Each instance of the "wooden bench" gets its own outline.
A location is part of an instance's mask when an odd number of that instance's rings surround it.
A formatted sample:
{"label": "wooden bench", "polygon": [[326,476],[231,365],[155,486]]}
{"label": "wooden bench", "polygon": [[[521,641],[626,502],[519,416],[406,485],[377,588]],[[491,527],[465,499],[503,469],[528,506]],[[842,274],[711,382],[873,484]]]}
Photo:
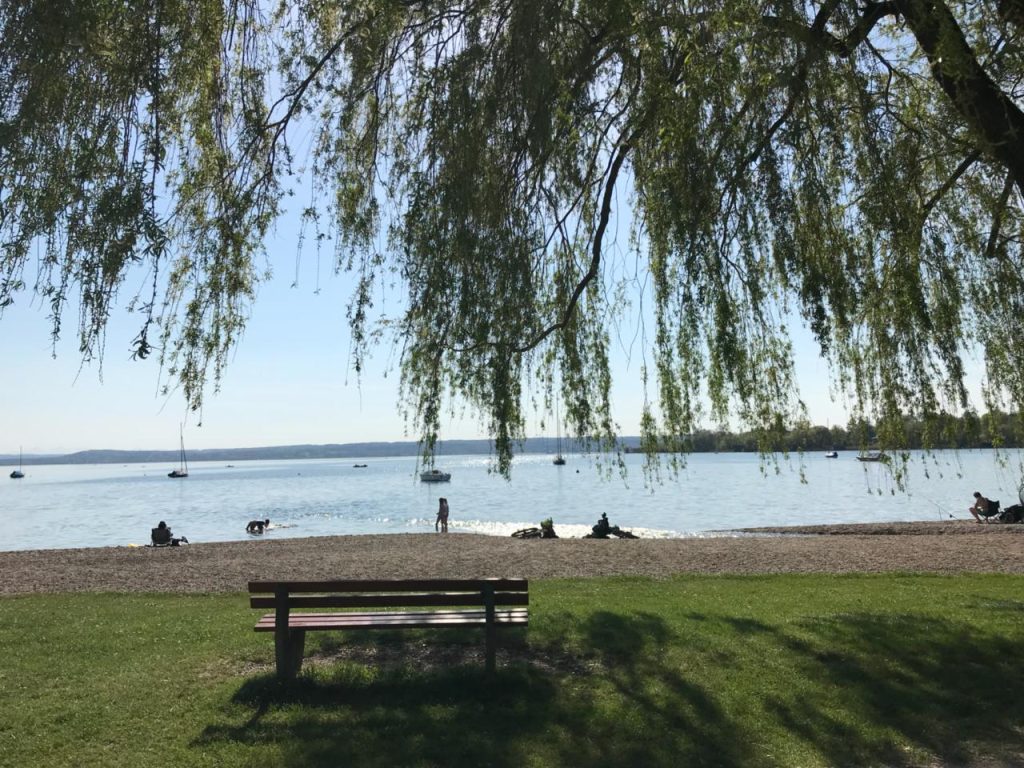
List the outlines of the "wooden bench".
{"label": "wooden bench", "polygon": [[[256,632],[274,632],[277,675],[286,680],[295,676],[301,668],[306,631],[431,629],[479,627],[485,628],[486,666],[489,673],[495,666],[496,632],[498,628],[528,625],[528,583],[526,579],[492,579],[458,580],[428,580],[253,581],[249,583],[251,608],[274,610],[259,619],[255,627]],[[292,612],[296,609],[339,609],[347,609],[340,612]]]}

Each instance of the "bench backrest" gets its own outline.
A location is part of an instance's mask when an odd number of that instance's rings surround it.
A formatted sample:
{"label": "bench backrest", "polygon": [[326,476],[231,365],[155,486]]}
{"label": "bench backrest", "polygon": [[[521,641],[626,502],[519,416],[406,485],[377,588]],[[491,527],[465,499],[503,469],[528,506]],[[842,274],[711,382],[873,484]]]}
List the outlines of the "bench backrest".
{"label": "bench backrest", "polygon": [[326,581],[249,581],[250,602],[252,608],[268,609],[285,608],[385,608],[457,606],[528,606],[528,581],[524,579],[495,578],[466,580],[443,579],[421,580],[348,580]]}

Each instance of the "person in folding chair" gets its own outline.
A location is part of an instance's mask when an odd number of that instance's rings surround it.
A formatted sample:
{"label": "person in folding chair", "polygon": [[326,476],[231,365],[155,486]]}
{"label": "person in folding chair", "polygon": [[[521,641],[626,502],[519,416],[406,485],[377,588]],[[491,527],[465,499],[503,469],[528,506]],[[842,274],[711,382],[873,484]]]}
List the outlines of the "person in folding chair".
{"label": "person in folding chair", "polygon": [[984,497],[979,491],[974,492],[975,504],[968,509],[977,522],[982,522],[982,517],[991,522],[991,518],[999,513],[999,501],[991,501]]}
{"label": "person in folding chair", "polygon": [[179,538],[173,537],[171,530],[164,521],[160,521],[156,528],[151,529],[151,546],[157,547],[168,546],[178,546],[182,543],[188,543],[188,539],[183,536]]}

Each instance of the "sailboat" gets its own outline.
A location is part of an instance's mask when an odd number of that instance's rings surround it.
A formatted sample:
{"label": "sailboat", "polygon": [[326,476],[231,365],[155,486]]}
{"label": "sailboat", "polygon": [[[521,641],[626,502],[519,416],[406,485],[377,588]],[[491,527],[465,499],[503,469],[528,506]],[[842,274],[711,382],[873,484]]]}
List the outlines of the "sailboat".
{"label": "sailboat", "polygon": [[[452,474],[433,467],[420,472],[420,478],[421,482],[433,483],[438,482],[449,482]],[[431,463],[433,463],[433,459],[441,454],[441,448],[440,441],[438,441],[434,455],[431,458]]]}
{"label": "sailboat", "polygon": [[24,474],[22,470],[22,450],[19,446],[19,466],[17,470],[13,470],[10,474],[10,479],[20,479],[24,477]]}
{"label": "sailboat", "polygon": [[556,454],[553,460],[553,464],[557,466],[561,466],[566,464],[566,460],[562,455],[562,450],[560,430],[560,420],[558,412],[557,402],[556,404]]}
{"label": "sailboat", "polygon": [[168,477],[173,478],[184,478],[188,477],[188,472],[187,461],[184,447],[183,436],[183,431],[180,426],[180,447],[179,468],[168,473]]}

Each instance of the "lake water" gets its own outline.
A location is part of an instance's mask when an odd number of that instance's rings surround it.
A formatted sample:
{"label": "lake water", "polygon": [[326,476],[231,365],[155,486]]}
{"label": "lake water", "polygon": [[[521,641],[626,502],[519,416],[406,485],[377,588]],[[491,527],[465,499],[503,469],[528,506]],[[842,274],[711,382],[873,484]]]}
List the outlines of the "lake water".
{"label": "lake water", "polygon": [[723,529],[809,524],[935,520],[966,516],[975,489],[1007,505],[1017,502],[1022,457],[1019,451],[1004,452],[1002,462],[990,451],[960,451],[913,458],[905,492],[897,491],[885,464],[858,463],[852,451],[832,460],[817,454],[783,460],[778,470],[751,454],[697,454],[688,457],[687,466],[675,477],[663,470],[660,481],[645,484],[642,455],[625,455],[628,477],[606,476],[587,456],[569,456],[567,465],[555,468],[547,455],[526,455],[515,460],[511,482],[489,472],[487,456],[444,456],[437,465],[452,474],[451,483],[420,483],[415,458],[237,462],[234,466],[214,462],[190,464],[190,477],[178,481],[165,476],[170,467],[155,464],[26,466],[24,480],[0,479],[0,550],[11,550],[143,544],[158,521],[165,520],[177,536],[186,535],[192,543],[246,539],[245,526],[248,520],[270,518],[274,526],[263,538],[432,531],[439,496],[447,496],[451,510],[450,531],[505,535],[552,516],[559,536],[583,536],[605,511],[611,523],[648,537],[710,536]]}

